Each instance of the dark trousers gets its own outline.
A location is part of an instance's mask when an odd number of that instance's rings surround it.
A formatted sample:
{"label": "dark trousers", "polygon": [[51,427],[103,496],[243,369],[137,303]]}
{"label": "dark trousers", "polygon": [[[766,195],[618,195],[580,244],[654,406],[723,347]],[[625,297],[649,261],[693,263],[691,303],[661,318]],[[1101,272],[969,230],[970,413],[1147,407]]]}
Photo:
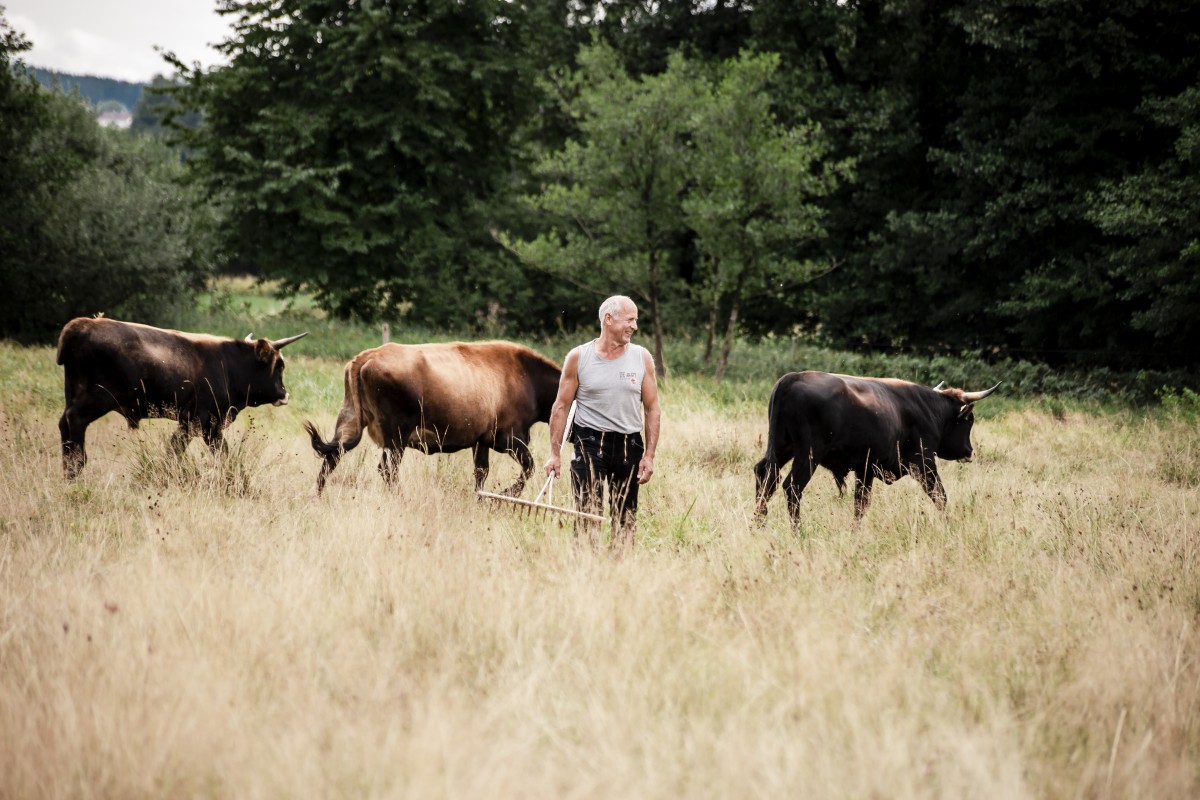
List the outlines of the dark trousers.
{"label": "dark trousers", "polygon": [[604,488],[608,486],[608,504],[615,534],[617,528],[632,528],[637,507],[639,484],[637,478],[638,467],[644,451],[644,444],[640,433],[626,434],[600,431],[575,425],[571,439],[574,446],[574,455],[571,462],[572,487],[577,507],[583,511],[600,514],[604,500]]}

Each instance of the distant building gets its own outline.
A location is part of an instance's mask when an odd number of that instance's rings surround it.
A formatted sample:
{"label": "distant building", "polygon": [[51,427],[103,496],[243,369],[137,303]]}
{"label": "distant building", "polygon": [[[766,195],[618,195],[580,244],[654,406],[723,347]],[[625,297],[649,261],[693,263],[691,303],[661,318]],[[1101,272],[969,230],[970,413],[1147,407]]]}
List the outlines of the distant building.
{"label": "distant building", "polygon": [[122,129],[127,129],[131,127],[133,118],[132,113],[126,110],[108,110],[97,115],[97,123],[103,127],[116,127]]}

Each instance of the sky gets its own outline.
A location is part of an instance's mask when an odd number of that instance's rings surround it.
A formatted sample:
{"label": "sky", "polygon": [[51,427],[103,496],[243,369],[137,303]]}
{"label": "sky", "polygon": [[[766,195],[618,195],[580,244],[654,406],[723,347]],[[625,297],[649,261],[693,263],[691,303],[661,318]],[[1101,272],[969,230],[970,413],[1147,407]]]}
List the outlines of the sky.
{"label": "sky", "polygon": [[171,68],[154,49],[156,45],[173,52],[188,64],[199,61],[204,67],[224,62],[223,56],[208,45],[225,40],[231,34],[230,17],[220,17],[215,11],[217,0],[0,0],[4,17],[10,27],[23,34],[34,47],[21,55],[27,65],[74,74],[83,74],[135,82],[148,82],[157,74],[170,75]]}

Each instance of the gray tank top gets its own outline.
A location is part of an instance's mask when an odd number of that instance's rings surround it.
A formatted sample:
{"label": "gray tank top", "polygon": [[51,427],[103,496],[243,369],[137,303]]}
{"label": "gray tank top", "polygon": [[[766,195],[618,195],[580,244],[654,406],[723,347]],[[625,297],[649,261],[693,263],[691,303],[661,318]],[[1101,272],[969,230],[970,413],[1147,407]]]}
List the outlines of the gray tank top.
{"label": "gray tank top", "polygon": [[645,369],[645,348],[630,343],[621,357],[610,361],[600,358],[595,351],[595,340],[579,347],[577,406],[575,420],[576,425],[604,431],[628,434],[641,432],[643,427],[641,392]]}

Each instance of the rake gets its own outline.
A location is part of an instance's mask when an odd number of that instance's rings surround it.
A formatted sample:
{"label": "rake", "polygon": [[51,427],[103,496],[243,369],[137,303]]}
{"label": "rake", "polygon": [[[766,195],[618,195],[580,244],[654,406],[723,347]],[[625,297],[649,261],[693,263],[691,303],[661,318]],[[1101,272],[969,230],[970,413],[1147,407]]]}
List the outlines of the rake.
{"label": "rake", "polygon": [[[515,506],[517,511],[525,515],[544,520],[551,514],[564,516],[596,523],[602,523],[606,521],[604,516],[553,505],[553,486],[554,476],[551,472],[533,501],[517,497],[477,490],[476,496]],[[576,407],[573,400],[564,428],[563,443],[569,440]],[[541,502],[544,495],[547,502]]]}

